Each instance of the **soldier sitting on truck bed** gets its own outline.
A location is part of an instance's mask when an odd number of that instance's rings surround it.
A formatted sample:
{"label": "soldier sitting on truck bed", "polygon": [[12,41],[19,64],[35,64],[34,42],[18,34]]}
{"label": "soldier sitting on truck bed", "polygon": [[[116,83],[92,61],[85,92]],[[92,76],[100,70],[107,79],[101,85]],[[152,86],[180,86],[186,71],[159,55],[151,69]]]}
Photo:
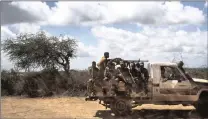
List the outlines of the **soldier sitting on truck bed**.
{"label": "soldier sitting on truck bed", "polygon": [[120,68],[117,69],[119,73],[118,77],[120,77],[116,79],[119,79],[117,82],[121,81],[124,82],[126,87],[128,91],[126,91],[130,93],[131,92],[131,88],[133,83],[131,78],[132,78],[129,70],[126,66],[124,62],[125,61],[120,61]]}
{"label": "soldier sitting on truck bed", "polygon": [[144,82],[145,83],[144,88],[146,95],[148,92],[148,84],[149,74],[147,69],[145,67],[144,69],[144,64],[142,61],[140,64],[140,69]]}
{"label": "soldier sitting on truck bed", "polygon": [[133,62],[134,63],[130,63],[130,73],[131,73],[133,77],[137,77],[137,72],[135,63]]}
{"label": "soldier sitting on truck bed", "polygon": [[112,95],[115,95],[116,91],[116,80],[115,80],[117,77],[119,73],[115,68],[115,64],[116,65],[112,60],[110,61],[109,61],[106,68],[105,67],[104,78],[105,76],[104,81],[103,91],[104,95],[105,93],[110,91],[111,96]]}
{"label": "soldier sitting on truck bed", "polygon": [[138,86],[138,91],[143,90],[144,90],[146,82],[145,84],[145,82],[144,77],[143,79],[140,67],[140,63],[138,61],[135,65],[135,78],[136,76],[135,80]]}

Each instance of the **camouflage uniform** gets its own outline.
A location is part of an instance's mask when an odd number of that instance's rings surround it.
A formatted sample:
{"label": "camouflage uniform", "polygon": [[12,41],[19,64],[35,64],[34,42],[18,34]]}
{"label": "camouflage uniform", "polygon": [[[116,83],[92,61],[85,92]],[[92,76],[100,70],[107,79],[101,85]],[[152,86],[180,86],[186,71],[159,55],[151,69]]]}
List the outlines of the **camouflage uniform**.
{"label": "camouflage uniform", "polygon": [[[107,67],[105,69],[104,74],[104,78],[105,76],[104,81],[103,90],[106,90],[103,92],[107,92],[111,91],[110,94],[114,95],[116,91],[115,90],[116,86],[114,85],[116,84],[115,81],[116,78],[118,74],[117,70],[115,68],[115,64],[112,62],[108,62]],[[112,90],[109,90],[110,89]]]}
{"label": "camouflage uniform", "polygon": [[131,91],[132,84],[133,84],[131,75],[129,70],[126,66],[122,60],[120,63],[120,66],[122,66],[118,69],[120,74],[118,75],[120,80],[117,80],[119,81],[117,82],[122,81],[124,82],[127,89],[127,92],[130,93]]}
{"label": "camouflage uniform", "polygon": [[[129,70],[126,66],[122,60],[120,63],[121,67],[119,69],[122,74],[123,77],[121,77],[119,78],[125,78],[127,82],[125,83],[132,83],[131,80],[128,79],[131,78],[131,75]],[[121,75],[121,74],[120,73],[120,75]],[[123,80],[124,80],[125,79],[123,79]]]}
{"label": "camouflage uniform", "polygon": [[140,64],[140,69],[142,76],[143,81],[144,79],[144,88],[146,95],[148,92],[148,84],[149,74],[147,69],[145,67],[144,69],[144,64],[142,61]]}
{"label": "camouflage uniform", "polygon": [[141,78],[141,76],[140,65],[136,64],[133,64],[130,69],[130,71],[133,77]]}
{"label": "camouflage uniform", "polygon": [[136,89],[137,87],[137,91],[143,90],[144,84],[144,80],[143,82],[142,75],[140,69],[140,64],[138,63],[136,63],[135,66],[134,65],[132,69],[131,67],[131,71],[133,78],[134,76],[135,83],[137,84]]}
{"label": "camouflage uniform", "polygon": [[89,95],[93,96],[94,95],[96,94],[94,87],[96,82],[97,79],[98,81],[99,74],[99,70],[96,66],[96,62],[93,61],[92,64],[92,66],[89,70],[89,74],[90,72],[91,79],[89,79],[88,84],[88,91]]}

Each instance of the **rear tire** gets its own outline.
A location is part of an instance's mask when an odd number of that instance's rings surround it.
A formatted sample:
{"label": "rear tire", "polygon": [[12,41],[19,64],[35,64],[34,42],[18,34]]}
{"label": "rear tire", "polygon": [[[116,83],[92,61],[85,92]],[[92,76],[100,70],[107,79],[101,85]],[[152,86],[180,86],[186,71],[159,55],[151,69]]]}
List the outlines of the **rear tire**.
{"label": "rear tire", "polygon": [[199,114],[201,116],[204,118],[207,118],[208,116],[207,110],[208,108],[208,93],[205,93],[205,95],[200,96],[199,100],[197,101],[196,105],[194,105],[196,109],[196,110]]}
{"label": "rear tire", "polygon": [[120,116],[126,116],[131,114],[132,110],[131,102],[129,100],[125,99],[115,99],[115,101],[113,101],[110,105],[111,110],[115,115]]}

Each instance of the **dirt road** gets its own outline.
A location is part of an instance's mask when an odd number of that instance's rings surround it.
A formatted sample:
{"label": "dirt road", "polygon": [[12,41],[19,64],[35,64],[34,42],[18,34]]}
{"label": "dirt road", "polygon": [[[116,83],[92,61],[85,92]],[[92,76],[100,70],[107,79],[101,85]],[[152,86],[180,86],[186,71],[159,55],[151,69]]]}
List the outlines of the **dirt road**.
{"label": "dirt road", "polygon": [[3,97],[1,100],[1,113],[2,118],[22,118],[20,119],[26,118],[30,119],[32,118],[36,119],[45,118],[82,118],[80,119],[87,118],[103,118],[107,119],[114,118],[141,118],[148,118],[153,119],[160,118],[160,119],[172,117],[177,118],[196,118],[198,117],[193,106],[187,106],[185,107],[181,105],[170,106],[168,105],[163,106],[157,105],[143,105],[138,107],[134,109],[132,115],[127,117],[114,117],[111,113],[109,109],[106,110],[102,105],[99,105],[97,101],[95,102],[87,102],[82,98],[71,97],[53,98],[37,98],[33,99],[31,98],[9,97]]}

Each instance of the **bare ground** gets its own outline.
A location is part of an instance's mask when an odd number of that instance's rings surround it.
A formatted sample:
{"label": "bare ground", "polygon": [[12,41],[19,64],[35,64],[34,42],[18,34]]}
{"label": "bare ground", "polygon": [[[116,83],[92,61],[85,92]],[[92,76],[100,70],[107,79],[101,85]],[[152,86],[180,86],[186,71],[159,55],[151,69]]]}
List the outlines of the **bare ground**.
{"label": "bare ground", "polygon": [[102,105],[99,105],[97,101],[93,102],[94,101],[87,102],[82,98],[75,97],[47,98],[32,98],[10,97],[3,97],[1,100],[1,116],[3,119],[8,118],[22,118],[20,119],[26,118],[28,119],[35,118],[33,119],[48,118],[100,118],[106,119],[115,118],[123,119],[124,118],[134,118],[132,119],[138,118],[142,119],[143,118],[150,119],[154,118],[154,119],[183,118],[199,118],[199,117],[195,111],[195,109],[193,106],[171,105],[173,106],[167,105],[163,106],[159,105],[153,105],[151,104],[139,106],[133,109],[133,112],[131,116],[121,117],[114,117],[109,109],[106,110]]}

